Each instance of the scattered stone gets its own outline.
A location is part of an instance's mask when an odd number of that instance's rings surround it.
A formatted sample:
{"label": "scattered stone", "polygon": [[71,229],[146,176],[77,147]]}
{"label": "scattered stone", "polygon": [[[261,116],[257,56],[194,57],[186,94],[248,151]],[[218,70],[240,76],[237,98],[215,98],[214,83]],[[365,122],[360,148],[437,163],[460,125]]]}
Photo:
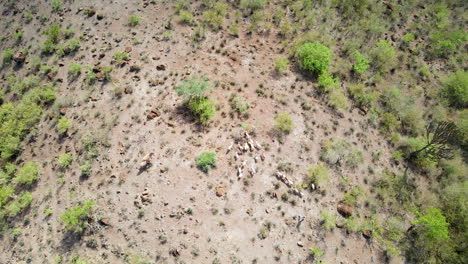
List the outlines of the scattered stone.
{"label": "scattered stone", "polygon": [[139,168],[141,169],[139,170],[142,170],[146,168],[151,164],[151,159],[153,158],[154,154],[155,153],[151,152],[144,156],[144,158],[143,158],[141,163],[140,164]]}
{"label": "scattered stone", "polygon": [[132,51],[132,47],[126,47],[125,50],[125,52],[130,53]]}
{"label": "scattered stone", "polygon": [[303,242],[299,241],[298,240],[297,244],[299,247],[303,247],[304,246]]}
{"label": "scattered stone", "polygon": [[353,211],[352,207],[346,204],[341,201],[337,204],[337,211],[344,217],[348,217],[352,215],[352,211]]}
{"label": "scattered stone", "polygon": [[160,112],[159,109],[154,108],[148,113],[147,118],[149,120],[151,120],[155,118],[160,116]]}
{"label": "scattered stone", "polygon": [[99,222],[101,225],[106,226],[111,226],[110,219],[111,218],[105,217],[104,217],[100,219]]}
{"label": "scattered stone", "polygon": [[337,222],[336,225],[337,228],[343,228],[344,227],[344,223],[342,222]]}

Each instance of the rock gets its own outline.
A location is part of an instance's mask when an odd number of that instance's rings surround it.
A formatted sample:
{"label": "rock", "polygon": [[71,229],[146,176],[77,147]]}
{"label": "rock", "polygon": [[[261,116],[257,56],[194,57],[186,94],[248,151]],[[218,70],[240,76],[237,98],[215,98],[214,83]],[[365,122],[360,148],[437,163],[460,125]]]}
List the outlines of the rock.
{"label": "rock", "polygon": [[61,107],[60,109],[60,113],[61,115],[65,115],[67,111],[67,108],[65,107]]}
{"label": "rock", "polygon": [[337,222],[336,225],[337,228],[343,228],[344,227],[344,223],[342,222]]}
{"label": "rock", "polygon": [[219,197],[221,197],[225,195],[226,191],[224,186],[222,185],[220,185],[215,188],[216,194]]}
{"label": "rock", "polygon": [[90,8],[86,8],[85,10],[84,8],[85,15],[86,13],[88,17],[91,17],[95,15],[96,13],[96,11],[94,9]]}
{"label": "rock", "polygon": [[125,50],[125,52],[130,53],[132,50],[132,48],[130,47],[126,47]]}
{"label": "rock", "polygon": [[352,215],[352,211],[353,211],[352,207],[346,204],[341,201],[337,204],[337,211],[344,217],[348,217]]}
{"label": "rock", "polygon": [[156,68],[158,71],[165,71],[166,70],[166,66],[163,64],[159,64],[161,65],[157,65]]}
{"label": "rock", "polygon": [[368,230],[362,232],[363,236],[367,239],[370,239],[372,236],[372,231]]}
{"label": "rock", "polygon": [[135,65],[131,65],[130,68],[130,70],[128,71],[133,72],[139,72],[141,68],[139,67],[141,66]]}
{"label": "rock", "polygon": [[101,225],[106,226],[111,226],[110,219],[111,218],[105,217],[104,217],[100,219],[99,222]]}
{"label": "rock", "polygon": [[297,244],[299,247],[303,247],[304,246],[302,242],[300,241],[298,241]]}
{"label": "rock", "polygon": [[124,88],[124,93],[127,94],[132,94],[133,92],[132,88],[128,86]]}
{"label": "rock", "polygon": [[150,120],[154,119],[155,118],[160,116],[160,111],[157,109],[152,109],[147,116],[147,119]]}
{"label": "rock", "polygon": [[104,17],[104,15],[102,14],[97,14],[97,18],[98,20],[102,20]]}
{"label": "rock", "polygon": [[24,52],[19,51],[14,54],[13,59],[16,63],[24,63],[26,58],[24,54],[22,53]]}

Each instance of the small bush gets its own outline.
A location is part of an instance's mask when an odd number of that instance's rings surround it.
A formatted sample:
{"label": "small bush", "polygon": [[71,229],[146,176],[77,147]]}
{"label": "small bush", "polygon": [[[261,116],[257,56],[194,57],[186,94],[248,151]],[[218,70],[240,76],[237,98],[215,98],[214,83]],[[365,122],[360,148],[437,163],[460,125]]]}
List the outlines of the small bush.
{"label": "small bush", "polygon": [[82,68],[81,64],[77,63],[71,63],[69,67],[68,74],[74,77],[75,77],[79,76],[81,73]]}
{"label": "small bush", "polygon": [[362,153],[359,151],[353,149],[351,143],[341,139],[326,141],[322,143],[322,147],[321,158],[328,163],[332,165],[341,164],[351,166],[355,166],[363,161]]}
{"label": "small bush", "polygon": [[240,3],[241,8],[250,10],[251,11],[252,11],[265,8],[268,2],[268,0],[241,0]]}
{"label": "small bush", "polygon": [[449,30],[445,29],[443,30],[437,31],[430,35],[430,48],[429,50],[432,55],[436,57],[440,57],[447,58],[451,55],[455,53],[459,49],[460,45],[466,42],[467,37],[467,33],[462,30]]}
{"label": "small bush", "polygon": [[46,42],[48,41],[52,43],[53,44],[57,44],[59,41],[61,31],[60,26],[59,24],[53,24],[42,33],[48,37],[46,41]]}
{"label": "small bush", "polygon": [[69,119],[65,117],[62,117],[58,120],[57,125],[57,129],[58,133],[62,135],[66,133],[70,127],[71,125],[71,123]]}
{"label": "small bush", "polygon": [[215,109],[214,108],[215,102],[205,97],[193,97],[188,103],[188,107],[192,113],[196,116],[199,122],[203,125],[207,125],[209,120],[213,117],[215,113]]}
{"label": "small bush", "polygon": [[308,169],[308,179],[310,183],[312,183],[318,187],[323,187],[328,183],[329,179],[329,170],[327,166],[323,164],[319,164],[315,166]]}
{"label": "small bush", "polygon": [[296,57],[298,60],[299,65],[301,69],[315,73],[320,74],[324,72],[328,69],[332,56],[331,50],[327,47],[319,43],[305,43],[298,47],[296,53]]}
{"label": "small bush", "polygon": [[179,14],[179,21],[184,24],[192,24],[194,20],[194,18],[191,12],[185,10],[181,10]]}
{"label": "small bush", "polygon": [[94,201],[87,201],[80,205],[72,207],[63,213],[60,218],[64,223],[67,230],[76,233],[81,233],[85,230],[88,225],[88,221],[91,215],[92,209],[94,205]]}
{"label": "small bush", "polygon": [[26,184],[30,185],[34,183],[37,179],[39,174],[39,165],[35,162],[26,162],[18,171],[13,181],[18,184]]}
{"label": "small bush", "polygon": [[340,84],[340,82],[338,78],[334,78],[333,75],[327,72],[324,72],[320,74],[317,80],[318,80],[319,88],[320,86],[321,90],[326,92],[327,91],[339,88]]}
{"label": "small bush", "polygon": [[391,43],[385,40],[380,40],[376,45],[376,47],[372,50],[373,62],[377,68],[380,72],[385,73],[396,66],[397,64],[397,58],[395,49],[392,47]]}
{"label": "small bush", "polygon": [[382,113],[381,122],[381,130],[387,133],[391,133],[395,131],[399,128],[401,124],[400,121],[391,113],[387,112],[383,114]]}
{"label": "small bush", "polygon": [[61,11],[62,9],[62,1],[60,0],[50,0],[51,2],[51,6],[53,11],[56,12]]}
{"label": "small bush", "polygon": [[443,81],[442,97],[443,96],[448,99],[450,106],[460,108],[464,108],[468,107],[468,72],[462,71],[458,71]]}
{"label": "small bush", "polygon": [[132,15],[128,16],[128,25],[132,27],[133,27],[137,26],[140,22],[141,21],[141,17],[137,15]]}
{"label": "small bush", "polygon": [[208,173],[212,168],[216,167],[216,154],[213,152],[203,152],[203,153],[199,155],[196,159],[196,164],[197,168],[206,173]]}
{"label": "small bush", "polygon": [[278,73],[282,73],[286,71],[288,69],[289,61],[287,58],[283,57],[280,57],[276,59],[274,63],[275,69]]}
{"label": "small bush", "polygon": [[285,112],[283,112],[275,117],[275,129],[276,129],[284,133],[288,134],[292,131],[293,127],[293,121],[289,114]]}
{"label": "small bush", "polygon": [[46,55],[50,55],[54,53],[56,49],[56,48],[55,44],[51,41],[50,40],[46,40],[41,46],[40,44],[40,50],[42,54]]}
{"label": "small bush", "polygon": [[354,59],[353,70],[358,73],[364,73],[369,67],[369,61],[357,50],[352,53]]}
{"label": "small bush", "polygon": [[344,93],[340,90],[333,90],[330,94],[329,96],[329,100],[328,105],[336,109],[341,109],[345,110],[349,108],[349,104],[348,99]]}
{"label": "small bush", "polygon": [[64,153],[60,155],[59,155],[57,159],[57,161],[60,167],[63,168],[68,168],[71,164],[73,160],[73,157],[71,153]]}
{"label": "small bush", "polygon": [[22,212],[27,208],[29,207],[33,199],[32,195],[30,192],[24,191],[26,192],[22,192],[20,196],[5,206],[5,211],[7,216],[12,217],[16,216]]}
{"label": "small bush", "polygon": [[204,12],[203,17],[204,15],[204,19],[209,26],[215,30],[217,30],[221,28],[224,23],[224,18],[226,15],[226,10],[228,6],[226,3],[218,2],[216,2],[213,6],[213,8]]}
{"label": "small bush", "polygon": [[119,65],[123,64],[124,62],[128,60],[129,56],[129,54],[127,52],[123,51],[119,52],[117,52],[114,54],[114,58],[115,62]]}
{"label": "small bush", "polygon": [[233,110],[234,111],[245,116],[248,116],[249,112],[250,105],[249,103],[244,101],[242,98],[238,97],[234,97],[230,99],[230,104]]}
{"label": "small bush", "polygon": [[9,49],[5,49],[7,50],[4,50],[2,54],[2,58],[3,64],[7,65],[12,63],[13,58],[14,54],[13,50]]}
{"label": "small bush", "polygon": [[92,171],[92,166],[91,161],[87,160],[86,160],[82,166],[80,166],[81,176],[84,177],[88,177],[90,176],[92,172],[91,169]]}
{"label": "small bush", "polygon": [[348,88],[349,92],[352,97],[357,103],[359,107],[368,108],[370,108],[374,106],[377,102],[379,98],[379,93],[375,91],[372,91],[363,84],[350,84]]}
{"label": "small bush", "polygon": [[326,211],[320,211],[321,220],[321,224],[323,228],[327,231],[330,231],[334,229],[336,225],[336,216]]}
{"label": "small bush", "polygon": [[53,88],[52,84],[49,84],[34,88],[24,95],[22,102],[40,104],[46,104],[50,103],[54,101],[56,97],[56,94]]}

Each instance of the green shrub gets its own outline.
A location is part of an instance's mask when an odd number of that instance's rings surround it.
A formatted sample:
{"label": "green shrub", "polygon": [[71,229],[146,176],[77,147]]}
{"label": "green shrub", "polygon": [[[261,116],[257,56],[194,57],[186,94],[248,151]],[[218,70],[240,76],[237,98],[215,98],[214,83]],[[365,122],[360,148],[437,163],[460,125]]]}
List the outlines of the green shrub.
{"label": "green shrub", "polygon": [[363,84],[350,84],[348,88],[349,92],[352,97],[357,103],[358,106],[364,108],[369,108],[374,107],[374,106],[377,102],[379,98],[379,93],[375,91],[370,91],[370,89]]}
{"label": "green shrub", "polygon": [[282,73],[286,71],[288,69],[289,61],[287,58],[283,57],[278,57],[274,62],[275,69],[278,73]]}
{"label": "green shrub", "polygon": [[320,88],[321,90],[326,92],[327,91],[339,88],[340,84],[340,82],[338,78],[334,78],[333,75],[327,72],[324,72],[320,74],[317,80]]}
{"label": "green shrub", "polygon": [[176,91],[180,97],[181,96],[182,96],[189,100],[194,97],[202,97],[204,96],[204,92],[212,89],[206,78],[202,78],[194,76],[189,79],[184,80],[179,84],[176,87]]}
{"label": "green shrub", "polygon": [[25,94],[22,101],[25,103],[46,104],[50,103],[54,101],[56,97],[56,93],[53,89],[52,84],[48,84],[42,86],[31,89],[30,91]]}
{"label": "green shrub", "polygon": [[359,187],[355,187],[348,191],[344,194],[342,201],[344,203],[351,206],[355,206],[356,204],[362,196],[362,194],[363,190]]}
{"label": "green shrub", "polygon": [[391,43],[385,40],[380,40],[376,45],[376,46],[372,51],[373,62],[376,67],[380,72],[385,73],[396,66],[397,64],[397,59],[396,50],[392,47]]}
{"label": "green shrub", "polygon": [[128,16],[128,25],[132,27],[133,27],[137,26],[140,22],[141,21],[141,17],[137,15],[132,15]]}
{"label": "green shrub", "polygon": [[26,24],[29,24],[34,18],[33,14],[30,12],[26,12],[24,15],[25,20]]}
{"label": "green shrub", "polygon": [[62,222],[65,224],[66,230],[76,233],[81,233],[85,230],[88,225],[88,221],[91,215],[93,206],[94,206],[94,201],[87,201],[79,205],[72,207],[64,212],[60,217]]}
{"label": "green shrub", "polygon": [[382,113],[381,122],[381,130],[387,133],[391,133],[397,130],[400,126],[400,122],[392,113],[386,112],[383,115]]}
{"label": "green shrub", "polygon": [[284,133],[289,134],[292,130],[294,126],[293,123],[293,121],[289,114],[285,112],[278,114],[275,118],[275,129],[276,129]]}
{"label": "green shrub", "polygon": [[216,2],[213,6],[213,8],[204,12],[203,15],[205,22],[212,28],[216,30],[220,29],[224,23],[224,18],[226,15],[226,10],[228,6],[226,3],[220,2]]}
{"label": "green shrub", "polygon": [[358,50],[354,51],[352,55],[354,59],[353,70],[358,73],[364,73],[370,66],[369,60],[367,60],[365,56],[360,53]]}
{"label": "green shrub", "polygon": [[336,109],[341,109],[345,110],[349,108],[349,104],[348,99],[344,93],[340,90],[333,90],[329,95],[329,100],[328,105]]}
{"label": "green shrub", "polygon": [[445,30],[436,31],[430,35],[430,52],[433,56],[447,58],[456,52],[462,44],[466,42],[467,37],[467,33],[462,30],[451,30],[443,29]]}
{"label": "green shrub", "polygon": [[5,206],[5,211],[7,216],[12,217],[16,216],[22,212],[27,208],[29,207],[31,203],[33,198],[31,193],[26,191],[22,192],[20,196]]}
{"label": "green shrub", "polygon": [[10,102],[0,105],[0,134],[2,135],[0,138],[0,155],[2,159],[7,159],[13,156],[19,152],[21,141],[28,131],[32,129],[39,120],[41,115],[42,109],[40,106],[32,103],[24,103],[14,104]]}
{"label": "green shrub", "polygon": [[20,43],[23,38],[23,33],[22,31],[18,31],[13,34],[13,38],[15,39],[16,43]]}
{"label": "green shrub", "polygon": [[15,193],[15,189],[10,185],[4,185],[0,187],[0,208],[1,208],[12,198]]}
{"label": "green shrub", "polygon": [[60,155],[59,155],[57,159],[57,161],[60,167],[64,168],[68,168],[71,164],[73,160],[73,157],[71,153],[64,153]]}
{"label": "green shrub", "polygon": [[71,39],[66,42],[65,47],[66,47],[71,51],[69,52],[74,52],[78,50],[80,47],[80,43],[78,39]]}
{"label": "green shrub", "polygon": [[60,0],[50,0],[51,2],[51,6],[53,11],[56,12],[61,11],[62,9],[62,1]]}
{"label": "green shrub", "polygon": [[124,63],[124,62],[128,60],[129,56],[129,54],[127,52],[123,51],[119,52],[116,52],[114,55],[114,59],[116,63],[120,65]]}
{"label": "green shrub", "polygon": [[411,43],[415,40],[415,35],[411,33],[408,33],[404,35],[403,38],[403,42],[407,45]]}
{"label": "green shrub", "polygon": [[329,179],[329,170],[327,166],[323,164],[319,164],[308,169],[308,178],[309,182],[314,184],[318,187],[323,187],[328,183]]}
{"label": "green shrub", "polygon": [[84,177],[89,177],[91,175],[92,171],[92,166],[91,161],[87,160],[86,160],[83,165],[80,166],[81,176]]}
{"label": "green shrub", "polygon": [[69,67],[68,74],[74,77],[75,77],[79,76],[81,73],[82,68],[81,64],[77,63],[71,63]]}
{"label": "green shrub", "polygon": [[39,165],[35,162],[26,162],[18,171],[13,181],[18,184],[26,184],[30,185],[34,183],[37,179],[39,174]]}
{"label": "green shrub", "polygon": [[3,51],[2,56],[3,64],[7,65],[12,63],[13,58],[14,54],[13,50],[9,49],[7,49]]}
{"label": "green shrub", "polygon": [[330,140],[322,142],[322,147],[321,158],[328,163],[332,165],[341,164],[351,166],[356,166],[363,161],[362,153],[359,151],[353,149],[352,144],[342,139],[336,139],[334,140]]}
{"label": "green shrub", "polygon": [[419,214],[419,217],[412,223],[417,226],[422,233],[423,236],[427,239],[426,243],[431,243],[442,240],[443,241],[448,241],[449,235],[448,229],[449,225],[446,220],[445,216],[443,214],[439,209],[435,208],[431,208],[425,215]]}
{"label": "green shrub", "polygon": [[321,224],[323,228],[327,231],[330,231],[334,229],[336,225],[336,216],[326,211],[320,211],[321,220]]}
{"label": "green shrub", "polygon": [[241,0],[240,3],[241,8],[250,10],[251,11],[252,11],[265,8],[268,2],[268,0]]}
{"label": "green shrub", "polygon": [[70,127],[71,125],[71,123],[69,119],[65,117],[61,117],[58,121],[57,125],[57,129],[58,133],[62,135],[66,133]]}
{"label": "green shrub", "polygon": [[202,152],[196,159],[196,164],[197,168],[206,173],[208,173],[212,168],[216,167],[216,162],[217,164],[216,158],[216,154],[213,152]]}
{"label": "green shrub", "polygon": [[[309,253],[312,257],[313,255],[314,260],[318,260],[322,258],[325,254],[324,251],[317,247],[312,247],[314,248],[311,248]],[[321,263],[323,262],[319,262],[317,263]]]}
{"label": "green shrub", "polygon": [[448,99],[450,106],[460,108],[464,108],[468,107],[468,72],[464,71],[458,71],[453,74],[443,81],[442,97],[443,96]]}
{"label": "green shrub", "polygon": [[[422,168],[429,168],[435,166],[437,163],[433,158],[431,154],[427,154],[425,151],[419,153],[415,156],[411,157],[411,162],[412,162]],[[410,154],[426,146],[426,141],[424,138],[420,137],[414,138],[415,137],[412,137],[408,138],[404,147],[405,147],[405,154],[406,158],[410,158]]]}
{"label": "green shrub", "polygon": [[53,24],[42,33],[48,37],[46,41],[46,42],[48,41],[52,43],[53,44],[57,44],[59,41],[61,31],[60,26],[59,24]]}
{"label": "green shrub", "polygon": [[215,109],[214,108],[215,102],[205,97],[194,97],[188,101],[188,107],[192,113],[196,116],[199,122],[203,125],[207,125],[209,120],[213,117],[215,113]]}
{"label": "green shrub", "polygon": [[191,12],[185,10],[181,10],[179,14],[179,20],[181,23],[188,24],[192,24],[194,20],[194,18]]}
{"label": "green shrub", "polygon": [[40,82],[40,78],[36,76],[33,75],[20,80],[15,79],[17,80],[11,85],[11,90],[20,95],[24,94],[28,90],[38,86]]}
{"label": "green shrub", "polygon": [[109,81],[111,80],[111,76],[110,74],[113,70],[114,69],[110,66],[106,66],[101,69],[103,70],[101,70],[104,76],[104,81]]}
{"label": "green shrub", "polygon": [[329,64],[331,60],[332,56],[331,50],[327,47],[319,43],[306,43],[299,46],[295,54],[301,69],[315,73],[320,74],[328,70]]}
{"label": "green shrub", "polygon": [[239,25],[236,23],[232,23],[228,28],[228,30],[230,35],[238,37],[239,35]]}
{"label": "green shrub", "polygon": [[230,104],[233,110],[234,111],[240,114],[247,116],[249,113],[250,104],[249,103],[244,101],[242,98],[238,97],[235,96],[230,99]]}
{"label": "green shrub", "polygon": [[56,49],[56,48],[55,44],[51,41],[50,40],[46,40],[41,46],[40,44],[40,49],[42,54],[46,55],[50,55],[54,53]]}
{"label": "green shrub", "polygon": [[34,56],[36,57],[32,57],[29,62],[33,71],[38,71],[40,69],[41,63],[41,58],[38,56]]}

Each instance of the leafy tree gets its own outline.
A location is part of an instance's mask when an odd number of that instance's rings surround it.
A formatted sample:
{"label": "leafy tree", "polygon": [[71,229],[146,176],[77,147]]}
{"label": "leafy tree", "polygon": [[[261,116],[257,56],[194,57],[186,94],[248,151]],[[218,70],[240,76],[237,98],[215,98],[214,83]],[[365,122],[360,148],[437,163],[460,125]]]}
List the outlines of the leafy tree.
{"label": "leafy tree", "polygon": [[72,207],[63,213],[60,218],[64,223],[67,230],[76,233],[82,233],[88,225],[88,221],[91,215],[92,209],[94,205],[94,201],[87,201],[79,205]]}
{"label": "leafy tree", "polygon": [[424,158],[434,161],[437,161],[441,159],[450,157],[452,152],[452,148],[450,144],[452,140],[456,139],[458,135],[458,131],[456,127],[453,123],[449,122],[441,122],[434,125],[428,125],[426,129],[426,135],[424,145],[420,146],[419,148],[415,149],[409,153],[408,158],[410,160],[414,160]]}
{"label": "leafy tree", "polygon": [[188,107],[191,111],[199,120],[205,126],[214,115],[215,111],[214,107],[215,103],[207,98],[204,94],[205,91],[212,89],[208,82],[205,78],[192,77],[192,78],[182,81],[176,88],[178,95],[186,98],[186,102]]}
{"label": "leafy tree", "polygon": [[332,57],[332,53],[330,49],[322,44],[318,43],[306,43],[299,46],[295,54],[301,69],[312,72],[316,74],[321,74],[327,70]]}
{"label": "leafy tree", "polygon": [[443,96],[448,99],[451,106],[459,108],[464,108],[468,107],[468,72],[464,71],[458,71],[443,81],[442,97]]}
{"label": "leafy tree", "polygon": [[203,152],[203,153],[199,155],[196,159],[196,166],[202,171],[206,173],[208,173],[211,169],[212,168],[216,167],[216,162],[217,164],[216,158],[216,154],[213,152]]}
{"label": "leafy tree", "polygon": [[440,241],[446,241],[450,238],[448,230],[449,224],[446,220],[445,216],[443,214],[439,209],[435,208],[430,208],[425,215],[421,214],[419,216],[413,223],[421,233],[427,240],[426,240],[429,244]]}

